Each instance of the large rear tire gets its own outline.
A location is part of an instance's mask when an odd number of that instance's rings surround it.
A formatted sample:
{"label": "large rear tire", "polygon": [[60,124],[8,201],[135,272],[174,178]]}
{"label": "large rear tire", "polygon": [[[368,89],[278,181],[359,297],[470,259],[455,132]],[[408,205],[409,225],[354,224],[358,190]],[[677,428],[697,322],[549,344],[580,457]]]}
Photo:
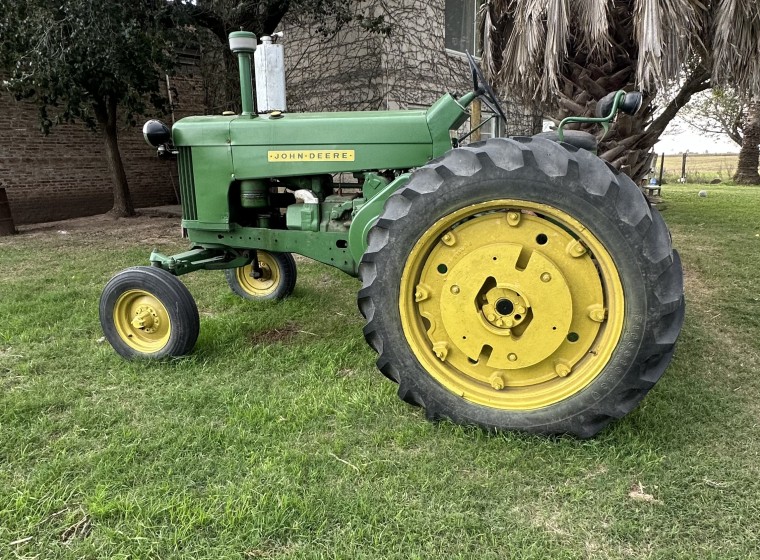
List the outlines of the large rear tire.
{"label": "large rear tire", "polygon": [[658,380],[671,359],[684,316],[682,269],[664,222],[631,181],[589,152],[542,139],[497,139],[453,151],[415,172],[407,185],[389,198],[377,223],[369,233],[369,245],[359,268],[363,284],[358,303],[367,321],[364,337],[379,354],[378,368],[399,385],[399,396],[407,402],[425,407],[430,419],[447,418],[459,423],[550,434],[568,433],[587,438],[633,409]]}

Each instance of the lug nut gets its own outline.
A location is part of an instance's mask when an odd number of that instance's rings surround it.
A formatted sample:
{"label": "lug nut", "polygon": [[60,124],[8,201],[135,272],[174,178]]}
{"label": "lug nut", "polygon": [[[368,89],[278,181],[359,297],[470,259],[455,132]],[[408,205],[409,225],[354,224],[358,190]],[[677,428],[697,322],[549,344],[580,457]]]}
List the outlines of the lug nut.
{"label": "lug nut", "polygon": [[605,310],[602,308],[597,308],[590,311],[589,316],[591,320],[601,323],[605,320],[606,314]]}
{"label": "lug nut", "polygon": [[449,232],[442,236],[441,240],[445,245],[449,246],[453,246],[456,242],[456,238],[453,233]]}
{"label": "lug nut", "polygon": [[504,378],[502,372],[495,372],[491,377],[489,381],[493,389],[498,390],[503,390],[505,386]]}
{"label": "lug nut", "polygon": [[433,351],[437,358],[445,362],[448,354],[448,343],[444,342],[438,342],[433,345]]}
{"label": "lug nut", "polygon": [[567,247],[566,250],[569,255],[575,258],[583,256],[587,252],[586,248],[580,241],[576,240],[570,242]]}
{"label": "lug nut", "polygon": [[416,286],[415,293],[414,298],[415,296],[415,302],[419,303],[429,298],[430,296],[429,289],[424,284],[420,284]]}

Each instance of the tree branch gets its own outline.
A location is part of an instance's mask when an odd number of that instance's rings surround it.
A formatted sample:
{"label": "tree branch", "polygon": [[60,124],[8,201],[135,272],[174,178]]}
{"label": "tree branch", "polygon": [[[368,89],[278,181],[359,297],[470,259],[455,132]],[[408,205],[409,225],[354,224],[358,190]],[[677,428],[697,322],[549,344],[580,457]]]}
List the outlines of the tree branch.
{"label": "tree branch", "polygon": [[686,81],[672,101],[667,105],[665,109],[649,126],[640,141],[642,145],[654,145],[669,123],[676,115],[681,108],[686,105],[694,94],[711,88],[710,78],[710,74],[707,69],[700,65]]}

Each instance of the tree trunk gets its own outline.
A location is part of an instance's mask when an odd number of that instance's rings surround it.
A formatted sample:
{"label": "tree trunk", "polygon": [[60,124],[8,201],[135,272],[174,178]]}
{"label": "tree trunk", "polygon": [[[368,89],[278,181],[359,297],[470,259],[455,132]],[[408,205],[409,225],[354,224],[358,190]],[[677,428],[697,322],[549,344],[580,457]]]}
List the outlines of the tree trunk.
{"label": "tree trunk", "polygon": [[747,116],[747,121],[743,129],[743,138],[736,173],[734,177],[735,182],[741,184],[747,184],[760,185],[760,175],[758,172],[758,167],[760,163],[760,102],[754,102],[749,105]]}
{"label": "tree trunk", "polygon": [[131,198],[126,175],[118,146],[117,129],[117,104],[115,99],[109,98],[101,102],[97,103],[94,108],[100,131],[104,140],[106,158],[111,176],[114,199],[114,205],[109,213],[116,217],[130,217],[136,215]]}

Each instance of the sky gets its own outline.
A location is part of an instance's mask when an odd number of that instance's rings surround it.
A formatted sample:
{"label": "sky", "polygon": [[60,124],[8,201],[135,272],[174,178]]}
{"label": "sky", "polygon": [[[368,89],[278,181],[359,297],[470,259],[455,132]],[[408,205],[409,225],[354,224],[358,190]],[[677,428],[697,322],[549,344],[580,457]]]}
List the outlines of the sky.
{"label": "sky", "polygon": [[741,147],[729,139],[727,135],[707,134],[691,127],[677,117],[668,127],[654,148],[655,153],[670,155],[681,154],[685,152],[694,153],[738,153]]}
{"label": "sky", "polygon": [[[724,134],[706,134],[690,126],[683,121],[676,117],[669,125],[654,148],[654,152],[658,154],[674,155],[683,154],[684,152],[701,154],[706,153],[720,154],[733,153],[739,153],[741,147]],[[553,122],[546,120],[544,124],[544,130],[549,130],[553,128]]]}

